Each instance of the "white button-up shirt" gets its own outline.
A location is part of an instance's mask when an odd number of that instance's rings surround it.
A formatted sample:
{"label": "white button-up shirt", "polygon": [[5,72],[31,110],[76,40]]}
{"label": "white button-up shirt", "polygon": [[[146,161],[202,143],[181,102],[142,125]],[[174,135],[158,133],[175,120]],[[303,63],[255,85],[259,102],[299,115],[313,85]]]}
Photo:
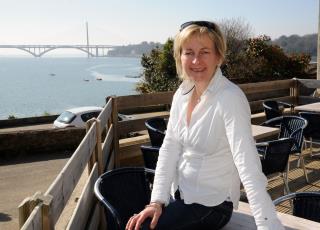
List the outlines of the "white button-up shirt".
{"label": "white button-up shirt", "polygon": [[240,196],[240,179],[246,191],[252,212],[259,229],[283,229],[276,216],[275,208],[266,190],[267,180],[261,170],[261,164],[257,152],[251,129],[250,108],[245,95],[238,87],[223,76],[220,69],[218,69],[198,103],[193,110],[189,126],[187,124],[187,108],[192,92],[187,93],[194,85],[189,81],[184,81],[174,95],[165,138],[159,154],[151,200],[166,204],[169,204],[170,190],[172,195],[178,187],[185,204],[197,203],[207,206],[215,206],[227,200],[232,201],[236,209],[238,205]]}

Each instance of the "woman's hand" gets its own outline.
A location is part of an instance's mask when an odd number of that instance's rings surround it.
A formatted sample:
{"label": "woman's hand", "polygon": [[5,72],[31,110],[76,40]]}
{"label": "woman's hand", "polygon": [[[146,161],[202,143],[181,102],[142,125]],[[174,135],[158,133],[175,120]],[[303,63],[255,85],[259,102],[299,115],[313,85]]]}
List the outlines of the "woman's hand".
{"label": "woman's hand", "polygon": [[138,214],[134,214],[129,220],[126,226],[126,230],[139,230],[141,225],[145,220],[145,219],[149,217],[153,219],[152,220],[150,226],[151,229],[154,229],[157,224],[159,218],[162,213],[162,204],[155,202],[153,202],[148,205],[147,204],[144,210],[143,210]]}

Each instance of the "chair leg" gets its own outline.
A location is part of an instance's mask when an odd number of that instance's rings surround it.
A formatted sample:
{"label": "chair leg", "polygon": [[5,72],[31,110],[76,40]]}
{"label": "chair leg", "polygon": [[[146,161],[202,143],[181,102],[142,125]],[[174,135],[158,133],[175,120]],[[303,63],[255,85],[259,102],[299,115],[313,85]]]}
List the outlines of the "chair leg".
{"label": "chair leg", "polygon": [[288,185],[287,174],[286,173],[282,173],[282,177],[284,182],[284,195],[291,193],[290,192],[289,186]]}
{"label": "chair leg", "polygon": [[305,166],[304,160],[302,155],[300,152],[300,157],[299,157],[301,162],[302,168],[304,172],[305,178],[307,183],[309,183],[309,181]]}
{"label": "chair leg", "polygon": [[285,183],[284,181],[285,185],[287,185],[288,187],[288,192],[289,190],[288,181],[288,177],[290,168],[290,162],[288,159],[287,168],[286,166],[286,171],[284,179]]}

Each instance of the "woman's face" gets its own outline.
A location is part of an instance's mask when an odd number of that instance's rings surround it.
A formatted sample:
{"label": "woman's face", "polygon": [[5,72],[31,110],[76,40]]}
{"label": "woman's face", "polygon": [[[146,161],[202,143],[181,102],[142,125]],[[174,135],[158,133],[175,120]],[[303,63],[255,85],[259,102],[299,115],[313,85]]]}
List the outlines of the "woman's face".
{"label": "woman's face", "polygon": [[220,61],[220,57],[217,54],[212,41],[208,35],[197,36],[196,34],[191,37],[182,45],[181,59],[182,69],[185,74],[192,80],[196,82],[206,82],[208,83],[211,79]]}

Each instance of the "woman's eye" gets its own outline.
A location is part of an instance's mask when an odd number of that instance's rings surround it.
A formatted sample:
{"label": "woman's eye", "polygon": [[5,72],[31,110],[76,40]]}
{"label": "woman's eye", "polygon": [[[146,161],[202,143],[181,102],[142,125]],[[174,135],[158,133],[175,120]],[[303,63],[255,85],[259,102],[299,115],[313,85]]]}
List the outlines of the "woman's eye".
{"label": "woman's eye", "polygon": [[201,51],[200,53],[201,55],[205,54],[209,54],[210,52],[206,50],[205,51]]}

